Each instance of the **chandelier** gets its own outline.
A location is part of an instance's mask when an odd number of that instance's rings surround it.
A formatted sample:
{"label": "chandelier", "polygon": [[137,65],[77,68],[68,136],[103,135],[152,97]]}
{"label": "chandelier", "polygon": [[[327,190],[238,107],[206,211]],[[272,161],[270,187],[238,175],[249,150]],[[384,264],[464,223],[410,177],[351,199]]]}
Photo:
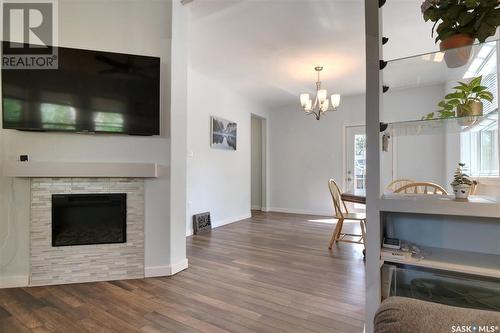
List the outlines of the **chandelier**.
{"label": "chandelier", "polygon": [[303,109],[306,114],[311,114],[315,115],[316,119],[319,120],[322,114],[328,111],[336,111],[340,104],[340,94],[332,94],[329,100],[328,98],[327,89],[321,89],[320,73],[323,69],[322,65],[314,68],[316,70],[318,79],[316,83],[316,96],[314,101],[310,98],[310,94],[306,93],[300,94],[300,102]]}

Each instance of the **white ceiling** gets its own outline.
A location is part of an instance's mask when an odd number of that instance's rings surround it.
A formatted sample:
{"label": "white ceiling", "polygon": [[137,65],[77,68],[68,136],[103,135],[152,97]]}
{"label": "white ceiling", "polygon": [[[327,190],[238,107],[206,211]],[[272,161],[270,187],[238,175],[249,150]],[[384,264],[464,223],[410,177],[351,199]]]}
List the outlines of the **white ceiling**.
{"label": "white ceiling", "polygon": [[[314,67],[319,64],[325,67],[322,77],[323,85],[330,93],[337,92],[346,95],[363,93],[365,84],[364,1],[360,0],[195,0],[187,5],[191,12],[190,37],[190,61],[193,69],[217,79],[223,80],[256,101],[270,108],[296,103],[300,92],[313,92],[315,79]],[[391,39],[384,48],[385,60],[437,49],[429,35],[431,26],[423,21],[420,12],[420,0],[389,0],[384,7],[384,34]]]}

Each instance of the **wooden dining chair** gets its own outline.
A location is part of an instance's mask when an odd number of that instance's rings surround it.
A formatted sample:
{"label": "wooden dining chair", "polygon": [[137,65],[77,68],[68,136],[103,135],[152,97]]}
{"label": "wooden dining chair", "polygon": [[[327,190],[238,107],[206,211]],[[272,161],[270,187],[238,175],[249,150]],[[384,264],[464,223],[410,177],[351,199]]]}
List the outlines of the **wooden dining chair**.
{"label": "wooden dining chair", "polygon": [[429,182],[415,182],[403,186],[397,189],[394,193],[417,194],[435,194],[448,195],[448,192],[441,186],[437,184]]}
{"label": "wooden dining chair", "polygon": [[478,187],[479,183],[477,180],[473,180],[473,186],[472,184],[471,189],[469,195],[475,195],[477,192]]}
{"label": "wooden dining chair", "polygon": [[409,179],[397,179],[393,181],[386,186],[386,191],[390,192],[394,192],[403,186],[407,185],[408,184],[413,183],[416,181]]}
{"label": "wooden dining chair", "polygon": [[[349,213],[349,212],[345,203],[341,197],[342,193],[336,182],[331,178],[328,183],[329,184],[329,188],[332,198],[334,209],[334,217],[338,220],[329,244],[329,249],[332,249],[333,244],[337,242],[346,242],[350,243],[363,244],[366,250],[365,240],[366,238],[366,215],[363,213]],[[357,234],[343,233],[342,231],[344,220],[352,220],[359,221],[361,229],[361,235]]]}

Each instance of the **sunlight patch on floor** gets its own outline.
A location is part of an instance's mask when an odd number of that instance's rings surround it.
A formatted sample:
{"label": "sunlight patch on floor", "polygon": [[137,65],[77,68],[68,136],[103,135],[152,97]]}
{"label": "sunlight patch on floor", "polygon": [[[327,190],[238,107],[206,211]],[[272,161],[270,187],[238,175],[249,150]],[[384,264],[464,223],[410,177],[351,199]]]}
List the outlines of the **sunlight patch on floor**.
{"label": "sunlight patch on floor", "polygon": [[[337,219],[333,218],[327,218],[323,219],[311,219],[307,220],[308,222],[321,223],[329,224],[333,224],[337,223]],[[349,223],[358,223],[359,225],[359,221],[351,220],[344,220],[344,224]]]}
{"label": "sunlight patch on floor", "polygon": [[331,218],[327,218],[329,219],[312,219],[307,221],[309,222],[324,223],[329,224],[333,224],[337,223],[337,219]]}

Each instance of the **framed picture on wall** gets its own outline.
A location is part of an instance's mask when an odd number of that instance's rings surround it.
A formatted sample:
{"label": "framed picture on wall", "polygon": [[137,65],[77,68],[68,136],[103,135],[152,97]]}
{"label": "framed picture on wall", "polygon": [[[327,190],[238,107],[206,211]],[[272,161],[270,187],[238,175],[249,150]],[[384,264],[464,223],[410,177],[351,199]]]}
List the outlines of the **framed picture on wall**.
{"label": "framed picture on wall", "polygon": [[211,119],[211,147],[219,149],[231,150],[235,151],[237,148],[237,123],[235,122],[212,116]]}

